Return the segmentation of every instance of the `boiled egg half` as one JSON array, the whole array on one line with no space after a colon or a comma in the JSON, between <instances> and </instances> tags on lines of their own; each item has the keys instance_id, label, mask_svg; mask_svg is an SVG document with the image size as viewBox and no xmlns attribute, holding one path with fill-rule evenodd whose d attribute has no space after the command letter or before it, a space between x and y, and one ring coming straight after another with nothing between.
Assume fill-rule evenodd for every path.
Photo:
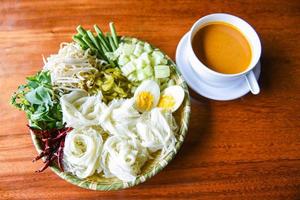
<instances>
[{"instance_id":1,"label":"boiled egg half","mask_svg":"<svg viewBox=\"0 0 300 200\"><path fill-rule=\"evenodd\" d=\"M165 89L162 93L159 100L158 107L168 110L171 110L171 112L175 112L180 106L182 103L184 99L184 95L185 95L184 91L181 86L176 85L175 86L171 86Z\"/></svg>"},{"instance_id":2,"label":"boiled egg half","mask_svg":"<svg viewBox=\"0 0 300 200\"><path fill-rule=\"evenodd\" d=\"M152 108L156 107L159 101L160 97L160 89L158 85L155 81L151 80L145 80L139 85L135 92L134 96L135 108L140 112L150 111Z\"/></svg>"}]
</instances>

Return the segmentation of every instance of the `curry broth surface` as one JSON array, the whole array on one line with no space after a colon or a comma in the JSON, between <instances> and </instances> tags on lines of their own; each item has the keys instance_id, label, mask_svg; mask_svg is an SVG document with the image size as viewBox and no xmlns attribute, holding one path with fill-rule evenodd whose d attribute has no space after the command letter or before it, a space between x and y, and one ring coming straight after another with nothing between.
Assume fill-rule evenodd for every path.
<instances>
[{"instance_id":1,"label":"curry broth surface","mask_svg":"<svg viewBox=\"0 0 300 200\"><path fill-rule=\"evenodd\" d=\"M221 22L214 22L203 26L197 31L192 41L192 46L195 53L199 60L205 65L216 72L228 74L234 74L242 72L247 69L250 63L252 55L251 54L251 48L248 41L245 37L238 29L231 25L227 23Z\"/></svg>"}]
</instances>

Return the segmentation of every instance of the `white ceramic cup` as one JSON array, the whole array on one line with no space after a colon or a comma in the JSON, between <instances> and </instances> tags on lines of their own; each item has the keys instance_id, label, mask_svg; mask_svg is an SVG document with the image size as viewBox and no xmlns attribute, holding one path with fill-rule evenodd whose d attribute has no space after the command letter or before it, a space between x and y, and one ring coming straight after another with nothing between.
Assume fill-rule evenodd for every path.
<instances>
[{"instance_id":1,"label":"white ceramic cup","mask_svg":"<svg viewBox=\"0 0 300 200\"><path fill-rule=\"evenodd\" d=\"M188 60L193 69L201 79L207 83L216 87L229 87L238 84L242 81L247 81L250 91L254 94L258 94L260 91L260 89L254 74L253 69L259 61L261 54L261 45L260 40L257 34L253 28L246 22L240 18L229 14L219 13L208 15L201 18L195 22L190 31L188 42ZM251 47L252 55L251 61L247 69L242 72L234 74L226 74L217 72L204 65L197 57L194 52L192 46L192 41L195 34L200 28L207 24L212 22L224 22L232 25L238 29L247 39Z\"/></svg>"}]
</instances>

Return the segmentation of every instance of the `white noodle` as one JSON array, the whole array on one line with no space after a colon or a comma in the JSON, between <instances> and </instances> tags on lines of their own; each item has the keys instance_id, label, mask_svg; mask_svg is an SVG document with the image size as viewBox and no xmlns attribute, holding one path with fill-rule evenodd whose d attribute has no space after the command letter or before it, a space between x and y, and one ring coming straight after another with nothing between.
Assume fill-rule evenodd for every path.
<instances>
[{"instance_id":1,"label":"white noodle","mask_svg":"<svg viewBox=\"0 0 300 200\"><path fill-rule=\"evenodd\" d=\"M97 171L97 173L101 173L102 169L100 165L100 158L103 145L103 142L101 134L103 132L99 129L95 129L90 127L85 127L78 129L74 129L68 133L65 140L64 155L64 164L65 170L72 173L78 177L82 179L92 175Z\"/></svg>"},{"instance_id":2,"label":"white noodle","mask_svg":"<svg viewBox=\"0 0 300 200\"><path fill-rule=\"evenodd\" d=\"M104 172L104 176L108 178L115 176L121 180L126 181L134 181L139 173L141 168L148 159L149 157L147 149L141 146L138 140L132 138L132 139L123 138L118 136L112 136L107 139L104 145L103 150L101 157L101 166Z\"/></svg>"},{"instance_id":3,"label":"white noodle","mask_svg":"<svg viewBox=\"0 0 300 200\"><path fill-rule=\"evenodd\" d=\"M158 108L154 108L149 112L143 114L136 125L136 129L139 137L143 146L148 148L152 153L158 150L162 150L161 155L162 159L165 155L174 150L175 152L175 146L176 138L174 134L176 132L177 126L171 112L165 111Z\"/></svg>"},{"instance_id":4,"label":"white noodle","mask_svg":"<svg viewBox=\"0 0 300 200\"><path fill-rule=\"evenodd\" d=\"M72 127L77 128L87 126L98 125L100 117L102 110L106 107L104 103L102 103L101 98L102 100L102 95L100 91L97 95L92 96L88 96L88 93L84 91L72 91L71 93L61 96L60 101L62 109L63 117L63 121L68 127Z\"/></svg>"},{"instance_id":5,"label":"white noodle","mask_svg":"<svg viewBox=\"0 0 300 200\"><path fill-rule=\"evenodd\" d=\"M140 115L137 110L135 110L133 106L135 100L131 99L121 99L119 100L115 99L105 108L107 109L103 109L102 114L100 118L100 124L105 131L112 135L116 135L130 137L136 137L135 131L135 125Z\"/></svg>"}]
</instances>

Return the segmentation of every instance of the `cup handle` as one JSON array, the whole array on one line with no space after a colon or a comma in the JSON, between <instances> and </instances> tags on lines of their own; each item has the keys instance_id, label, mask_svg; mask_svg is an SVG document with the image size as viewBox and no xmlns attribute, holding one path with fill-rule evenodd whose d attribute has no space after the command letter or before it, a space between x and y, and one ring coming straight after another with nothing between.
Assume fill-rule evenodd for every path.
<instances>
[{"instance_id":1,"label":"cup handle","mask_svg":"<svg viewBox=\"0 0 300 200\"><path fill-rule=\"evenodd\" d=\"M259 94L260 90L260 88L257 81L255 76L253 72L254 71L250 71L249 73L245 75L246 80L249 88L251 92L255 95Z\"/></svg>"}]
</instances>

